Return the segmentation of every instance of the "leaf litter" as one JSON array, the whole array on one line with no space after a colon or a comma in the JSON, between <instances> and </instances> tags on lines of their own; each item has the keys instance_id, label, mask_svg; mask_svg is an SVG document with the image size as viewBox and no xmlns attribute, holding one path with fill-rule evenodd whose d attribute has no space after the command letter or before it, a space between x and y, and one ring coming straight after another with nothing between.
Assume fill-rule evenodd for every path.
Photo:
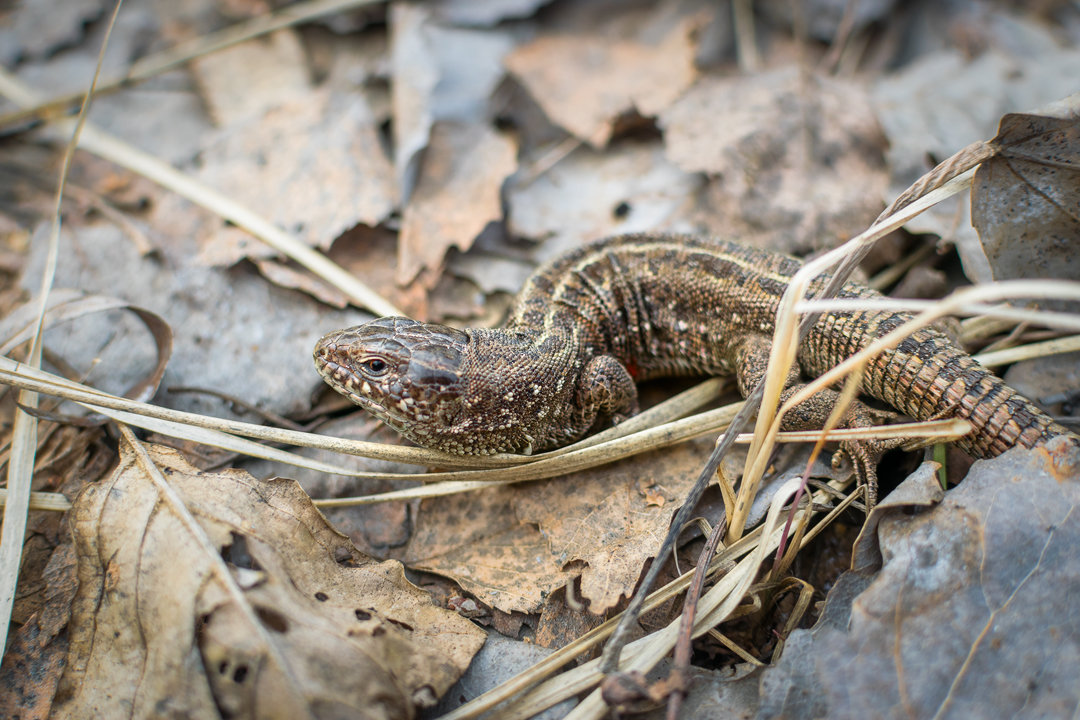
<instances>
[{"instance_id":1,"label":"leaf litter","mask_svg":"<svg viewBox=\"0 0 1080 720\"><path fill-rule=\"evenodd\" d=\"M172 450L150 447L147 455L185 504L181 510L162 500L133 451L125 449L113 477L84 489L72 513L80 580L70 627L73 652L81 661L69 671L70 697L58 709L58 717L82 717L135 687L131 713L137 716L165 711L212 717L219 707L231 714L258 717L315 717L335 706L371 717L408 717L412 703L430 704L447 688L483 641L483 633L461 617L432 605L427 594L408 583L397 561L378 562L359 553L345 537L330 527L296 483L290 480L260 481L237 469L210 476L197 471ZM229 573L228 582L213 571L224 561ZM261 622L260 633L245 624L252 614ZM222 585L236 584L243 606ZM190 513L198 529L184 523L180 513ZM192 531L204 533L206 544L193 537Z\"/></svg>"},{"instance_id":2,"label":"leaf litter","mask_svg":"<svg viewBox=\"0 0 1080 720\"><path fill-rule=\"evenodd\" d=\"M752 75L736 68L733 53L748 40L711 2L662 2L653 6L517 2L376 5L242 43L95 103L94 122L172 163L327 254L415 317L495 320L529 266L590 239L615 232L669 230L734 235L758 245L801 252L829 247L865 228L888 199L937 162L1000 127L997 156L981 167L973 195L982 243L948 207L911 222L907 228L956 242L969 277L1063 275L1077 237L1070 210L1074 115L1022 112L1072 93L1076 52L1062 29L1080 26L1072 10L910 9L918 33L817 13L809 32L825 44L797 40L799 21L764 12L756 21L763 69ZM89 490L70 516L79 556L63 541L26 555L20 586L32 589L0 674L40 662L41 686L22 685L19 697L57 697L54 714L74 713L96 687L115 689L111 703L190 702L213 713L302 708L307 700L283 697L300 686L346 704L364 696L366 679L385 678L387 716L405 717L434 701L460 673L480 641L467 621L437 609L395 569L376 584L436 613L406 616L386 608L314 599L297 588L333 587L352 600L363 590L358 572L392 566L366 558L345 569L334 554L362 558L287 481L198 472L169 450L152 450L192 498L239 483L241 495L199 500L199 521L230 558L232 579L266 633L253 632L248 612L206 574L214 558L150 530L170 516L124 454L110 483L125 483L123 497L101 494L98 518L84 517ZM315 336L370 317L347 304L357 296L175 194L132 181L134 175L82 154L74 172L94 210L67 215L57 285L149 308L174 328L176 348L162 383L220 389L280 415L302 415L319 385L306 360ZM566 644L620 608L650 559L709 447L700 441L559 479L367 509L335 508L334 517L362 547L455 580L434 596L453 607L510 634ZM897 672L867 644L906 580L924 581L924 525L885 507L877 527L890 560L909 562L899 580L886 567L868 582L841 579L855 624L836 623L839 593L821 615L816 649L797 630L772 668L745 676L764 688L791 682L760 714L843 714L895 695ZM913 700L961 715L980 702L1010 704L1010 682L981 684L952 665L985 619L959 620L902 605L912 648L954 632L956 641ZM82 6L38 38L0 37L0 54L39 90L71 91L95 53L101 28L81 24L94 10ZM221 26L217 10L194 1L187 9L125 5L107 66L121 70L145 52ZM87 627L120 622L89 610L82 594L68 619L72 585L34 568L74 568L77 561L89 593L106 578L118 611L132 595L147 600L144 636L85 646ZM31 257L7 275L35 293L44 256L23 206L0 205L7 247ZM374 661L369 677L346 677L315 650L349 654L360 640L341 628L386 629L363 662ZM760 699L708 675L686 701L688 709L727 699L754 715ZM976 524L1004 518L1015 533L1039 534L1045 514L1028 501L1002 502ZM1066 369L1034 395L1066 409L1075 354L1042 361ZM40 452L81 459L77 432L98 443L101 428L43 435ZM1053 615L1053 593L1038 591L1042 568L1066 568L1067 557L1050 554L1043 565L1018 557L1031 574L1032 603ZM113 332L113 323L82 320L57 362ZM159 393L155 402L222 415L238 412L215 398ZM442 667L431 640L451 620L469 642ZM955 266L931 253L906 276L934 271L934 295L958 280ZM962 524L974 474L930 512ZM971 572L973 540L950 526L958 538L940 572ZM122 363L90 353L74 362L117 386ZM835 689L817 670L822 657L857 674L854 690ZM349 495L351 480L307 474L304 487L327 496ZM182 667L185 673L142 672L142 683L121 683L117 657L134 658L132 668ZM141 562L104 569L86 549L95 542ZM479 671L446 697L461 701L492 687ZM1067 249L1059 263L1048 250L1009 241L1023 231ZM334 433L367 439L366 417L336 419ZM279 534L249 522L274 509L293 519ZM103 475L99 443L93 473L59 471L75 489ZM270 652L283 660L261 679L241 671ZM1005 338L975 339L1009 344L1044 338L1022 326ZM1063 621L1057 644L1042 653L1070 651L1074 628ZM978 677L997 678L1001 666L975 652ZM957 591L938 605L959 611L976 593ZM814 705L783 705L801 694L809 671ZM406 668L401 657L418 651L433 667ZM275 499L268 509L250 501L255 486ZM1027 630L1007 623L1001 641L1010 643ZM686 532L682 557L695 556L696 533ZM259 9L233 7L234 18L258 20ZM152 251L131 242L132 227L142 228ZM16 26L34 27L30 9L18 9ZM698 640L702 653L722 657L721 645ZM1074 461L1053 465L1062 478L1076 475ZM300 528L322 543L291 545ZM265 682L275 671L290 675L289 683ZM258 541L233 542L236 526ZM919 242L900 235L897 254ZM1012 546L1007 532L988 552ZM1062 697L1038 695L1048 709ZM168 562L180 551L192 564ZM814 72L817 59L835 75ZM128 500L144 514L122 512Z\"/></svg>"}]
</instances>

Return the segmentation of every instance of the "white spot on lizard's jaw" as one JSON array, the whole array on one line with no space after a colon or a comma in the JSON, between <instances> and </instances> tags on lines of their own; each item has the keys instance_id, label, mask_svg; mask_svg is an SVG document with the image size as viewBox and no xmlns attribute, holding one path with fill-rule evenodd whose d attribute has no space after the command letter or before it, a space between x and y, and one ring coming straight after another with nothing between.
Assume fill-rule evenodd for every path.
<instances>
[{"instance_id":1,"label":"white spot on lizard's jaw","mask_svg":"<svg viewBox=\"0 0 1080 720\"><path fill-rule=\"evenodd\" d=\"M366 381L364 381L360 388L362 393L365 395L371 395L371 389L369 383Z\"/></svg>"},{"instance_id":2,"label":"white spot on lizard's jaw","mask_svg":"<svg viewBox=\"0 0 1080 720\"><path fill-rule=\"evenodd\" d=\"M397 406L402 412L406 412L408 411L408 407L407 403L403 400L399 400L397 404Z\"/></svg>"}]
</instances>

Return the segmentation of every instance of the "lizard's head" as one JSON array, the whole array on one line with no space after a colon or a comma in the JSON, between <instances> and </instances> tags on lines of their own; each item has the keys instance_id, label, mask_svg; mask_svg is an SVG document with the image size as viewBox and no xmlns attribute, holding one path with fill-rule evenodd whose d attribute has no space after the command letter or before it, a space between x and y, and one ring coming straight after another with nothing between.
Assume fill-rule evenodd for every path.
<instances>
[{"instance_id":1,"label":"lizard's head","mask_svg":"<svg viewBox=\"0 0 1080 720\"><path fill-rule=\"evenodd\" d=\"M450 424L459 411L463 389L460 371L468 337L465 332L446 326L419 322L403 317L387 317L325 335L315 346L314 358L317 369L327 383L399 432L422 445L434 447L433 434Z\"/></svg>"}]
</instances>

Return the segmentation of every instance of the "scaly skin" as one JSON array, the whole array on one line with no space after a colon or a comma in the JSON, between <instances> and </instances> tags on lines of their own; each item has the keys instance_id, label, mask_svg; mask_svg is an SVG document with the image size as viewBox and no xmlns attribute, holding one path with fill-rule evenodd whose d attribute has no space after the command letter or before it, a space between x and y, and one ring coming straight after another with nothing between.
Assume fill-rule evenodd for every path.
<instances>
[{"instance_id":1,"label":"scaly skin","mask_svg":"<svg viewBox=\"0 0 1080 720\"><path fill-rule=\"evenodd\" d=\"M801 262L783 255L726 242L681 236L633 235L606 239L570 252L537 271L525 285L503 329L457 329L400 318L384 318L325 336L315 348L316 367L329 384L421 446L459 454L528 453L556 448L579 439L590 430L638 412L635 382L657 376L735 374L745 395L764 373L777 303ZM977 363L936 329L923 329L867 365L861 390L918 419L959 417L971 421L975 430L957 443L975 457L992 457L1015 445L1032 447L1062 435L1080 446L1080 439ZM798 362L806 376L820 375L911 317L907 314L887 312L836 312L821 316L802 345ZM795 409L784 418L784 429L820 428L837 396L826 389ZM849 426L868 425L872 411L856 402L844 422ZM848 283L839 295L851 298L881 297L874 290ZM796 390L797 377L792 376L785 397ZM862 459L871 463L881 448L873 449Z\"/></svg>"}]
</instances>

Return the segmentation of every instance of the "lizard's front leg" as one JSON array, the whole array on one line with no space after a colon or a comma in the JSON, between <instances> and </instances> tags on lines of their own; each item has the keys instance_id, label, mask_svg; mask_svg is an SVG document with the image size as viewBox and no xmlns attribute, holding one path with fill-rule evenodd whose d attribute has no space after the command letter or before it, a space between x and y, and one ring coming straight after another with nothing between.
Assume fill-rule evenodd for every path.
<instances>
[{"instance_id":1,"label":"lizard's front leg","mask_svg":"<svg viewBox=\"0 0 1080 720\"><path fill-rule=\"evenodd\" d=\"M771 339L762 335L749 335L735 347L736 373L740 392L745 398L765 376L771 347ZM858 440L840 442L840 449L852 459L858 481L866 484L868 507L875 505L877 498L877 464L883 454L901 441ZM790 431L805 430L819 430L824 426L841 393L828 388L818 392L789 410L781 420L781 429ZM892 415L887 412L874 410L856 398L851 402L839 426L846 428L870 427L883 416ZM805 385L801 380L798 366L793 366L790 370L780 397L781 405Z\"/></svg>"},{"instance_id":2,"label":"lizard's front leg","mask_svg":"<svg viewBox=\"0 0 1080 720\"><path fill-rule=\"evenodd\" d=\"M583 433L592 427L598 418L610 418L612 423L616 424L637 413L639 409L636 385L624 365L610 355L599 355L591 358L587 363L580 377L578 387L578 400L579 416L576 420Z\"/></svg>"}]
</instances>

